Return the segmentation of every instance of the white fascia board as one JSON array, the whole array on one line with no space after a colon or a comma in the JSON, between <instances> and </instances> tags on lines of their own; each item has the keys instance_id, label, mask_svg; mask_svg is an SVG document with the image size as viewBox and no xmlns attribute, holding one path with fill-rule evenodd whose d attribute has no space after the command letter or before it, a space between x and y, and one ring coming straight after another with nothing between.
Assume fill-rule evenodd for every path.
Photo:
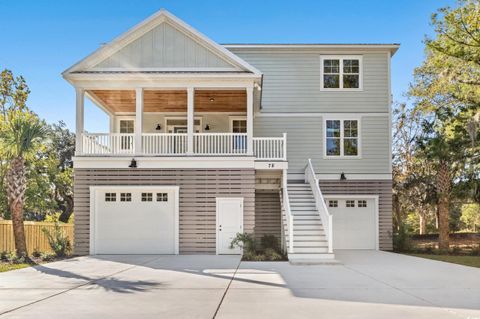
<instances>
[{"instance_id":1,"label":"white fascia board","mask_svg":"<svg viewBox=\"0 0 480 319\"><path fill-rule=\"evenodd\" d=\"M223 46L228 49L248 49L252 48L257 49L303 49L352 49L363 50L374 49L378 50L383 48L392 52L392 56L399 48L401 44L377 44L379 45L371 44L310 44L224 44Z\"/></svg>"},{"instance_id":2,"label":"white fascia board","mask_svg":"<svg viewBox=\"0 0 480 319\"><path fill-rule=\"evenodd\" d=\"M257 117L330 117L338 119L344 119L354 117L360 118L361 117L384 117L389 116L389 112L359 112L351 113L353 112L333 113L309 112L281 112L271 113L259 112L254 115Z\"/></svg>"},{"instance_id":3,"label":"white fascia board","mask_svg":"<svg viewBox=\"0 0 480 319\"><path fill-rule=\"evenodd\" d=\"M170 23L172 26L177 28L191 37L204 44L211 52L228 61L233 65L245 70L253 73L260 77L261 72L222 46L216 43L166 10L162 9L116 38L108 44L101 47L85 58L63 72L62 74L65 78L71 72L90 68L117 52L122 48L152 29L164 22Z\"/></svg>"},{"instance_id":4,"label":"white fascia board","mask_svg":"<svg viewBox=\"0 0 480 319\"><path fill-rule=\"evenodd\" d=\"M263 161L255 161L255 169L258 170L281 170L288 169L288 162L286 161L274 161L276 160L269 161L265 161L261 160Z\"/></svg>"},{"instance_id":5,"label":"white fascia board","mask_svg":"<svg viewBox=\"0 0 480 319\"><path fill-rule=\"evenodd\" d=\"M203 169L210 168L214 169L219 168L255 168L253 157L136 157L131 156L127 157L73 157L74 168L79 169L83 168L88 169L92 169L96 168L100 169L115 168L123 168L128 169L132 159L135 158L138 168L136 169L151 169L155 168L160 169L177 169L190 168Z\"/></svg>"}]
</instances>

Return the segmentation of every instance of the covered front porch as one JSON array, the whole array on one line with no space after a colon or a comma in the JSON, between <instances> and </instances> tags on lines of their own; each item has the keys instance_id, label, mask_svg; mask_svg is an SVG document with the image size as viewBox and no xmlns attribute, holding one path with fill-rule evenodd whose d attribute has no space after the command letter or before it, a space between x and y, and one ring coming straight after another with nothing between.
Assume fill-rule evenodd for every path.
<instances>
[{"instance_id":1,"label":"covered front porch","mask_svg":"<svg viewBox=\"0 0 480 319\"><path fill-rule=\"evenodd\" d=\"M198 87L192 86L181 88L159 87L146 87L131 89L122 88L118 89L96 87L90 88L77 88L77 147L76 156L156 156L223 156L227 157L238 156L254 156L256 160L286 161L286 134L274 137L254 137L253 126L255 90L253 85L244 87ZM109 132L87 132L84 128L84 102L86 96L109 116Z\"/></svg>"}]
</instances>

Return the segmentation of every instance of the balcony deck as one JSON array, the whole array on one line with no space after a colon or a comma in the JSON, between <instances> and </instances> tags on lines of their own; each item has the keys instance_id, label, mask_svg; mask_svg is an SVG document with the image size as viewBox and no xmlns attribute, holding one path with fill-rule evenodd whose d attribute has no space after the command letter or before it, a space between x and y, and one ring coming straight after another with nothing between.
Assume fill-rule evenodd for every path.
<instances>
[{"instance_id":1,"label":"balcony deck","mask_svg":"<svg viewBox=\"0 0 480 319\"><path fill-rule=\"evenodd\" d=\"M286 133L281 137L253 137L253 150L251 153L247 148L247 133L197 133L193 134L193 152L188 153L188 134L184 133L142 133L142 144L139 148L135 142L135 134L111 133L83 133L82 138L82 152L75 155L80 156L148 156L214 156L225 157L246 156L253 155L255 160L264 161L286 161Z\"/></svg>"}]
</instances>

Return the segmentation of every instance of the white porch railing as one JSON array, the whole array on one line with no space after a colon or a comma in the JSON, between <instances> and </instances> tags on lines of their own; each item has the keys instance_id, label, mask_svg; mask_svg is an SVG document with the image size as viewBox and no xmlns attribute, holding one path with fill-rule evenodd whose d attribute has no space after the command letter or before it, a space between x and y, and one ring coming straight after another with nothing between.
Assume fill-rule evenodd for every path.
<instances>
[{"instance_id":1,"label":"white porch railing","mask_svg":"<svg viewBox=\"0 0 480 319\"><path fill-rule=\"evenodd\" d=\"M325 230L328 243L328 252L333 254L333 230L332 215L328 211L323 195L320 189L319 182L315 174L311 160L309 158L305 170L305 182L309 183L311 187L314 197L317 209L321 218L324 229Z\"/></svg>"},{"instance_id":2,"label":"white porch railing","mask_svg":"<svg viewBox=\"0 0 480 319\"><path fill-rule=\"evenodd\" d=\"M160 133L162 134L155 133L152 134L142 134L143 154L146 155L183 155L187 154L187 133Z\"/></svg>"},{"instance_id":3,"label":"white porch railing","mask_svg":"<svg viewBox=\"0 0 480 319\"><path fill-rule=\"evenodd\" d=\"M291 212L290 204L289 200L287 174L285 169L282 174L282 209L285 215L286 222L287 228L286 226L286 231L288 231L287 253L292 254L294 253L293 240L294 233L293 230L293 216ZM285 230L282 235L285 236ZM282 223L283 225L283 220Z\"/></svg>"},{"instance_id":4,"label":"white porch railing","mask_svg":"<svg viewBox=\"0 0 480 319\"><path fill-rule=\"evenodd\" d=\"M83 153L91 155L130 155L135 153L134 142L134 134L106 133L83 133Z\"/></svg>"},{"instance_id":5,"label":"white porch railing","mask_svg":"<svg viewBox=\"0 0 480 319\"><path fill-rule=\"evenodd\" d=\"M257 159L266 160L286 160L286 133L284 133L282 137L276 138L278 137L253 137L254 154Z\"/></svg>"},{"instance_id":6,"label":"white porch railing","mask_svg":"<svg viewBox=\"0 0 480 319\"><path fill-rule=\"evenodd\" d=\"M223 156L234 155L247 155L247 133L196 133L194 136L194 154L205 155L219 155Z\"/></svg>"},{"instance_id":7,"label":"white porch railing","mask_svg":"<svg viewBox=\"0 0 480 319\"><path fill-rule=\"evenodd\" d=\"M183 156L188 154L188 134L184 133L143 133L141 149L137 148L135 144L135 134L111 133L88 133L84 132L82 142L82 155L97 155L114 156L131 155L170 156ZM193 155L218 156L239 156L248 155L247 146L247 133L195 133L193 136ZM286 160L286 133L281 137L257 137L253 138L253 153L257 160Z\"/></svg>"}]
</instances>

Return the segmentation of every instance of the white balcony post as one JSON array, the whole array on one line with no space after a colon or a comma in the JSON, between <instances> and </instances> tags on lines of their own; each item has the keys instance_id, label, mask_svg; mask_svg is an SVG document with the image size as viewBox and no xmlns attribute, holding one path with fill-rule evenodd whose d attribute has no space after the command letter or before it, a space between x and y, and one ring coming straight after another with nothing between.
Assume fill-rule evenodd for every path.
<instances>
[{"instance_id":1,"label":"white balcony post","mask_svg":"<svg viewBox=\"0 0 480 319\"><path fill-rule=\"evenodd\" d=\"M253 106L253 87L247 87L246 89L247 117L247 155L253 155L253 111L254 113Z\"/></svg>"},{"instance_id":2,"label":"white balcony post","mask_svg":"<svg viewBox=\"0 0 480 319\"><path fill-rule=\"evenodd\" d=\"M188 87L187 90L187 154L189 155L193 155L194 151L194 140L193 142L194 136L194 88L192 87Z\"/></svg>"},{"instance_id":3,"label":"white balcony post","mask_svg":"<svg viewBox=\"0 0 480 319\"><path fill-rule=\"evenodd\" d=\"M134 143L134 149L136 155L140 155L143 153L142 144L143 122L144 100L143 88L136 88L136 104L135 123L134 134L135 132Z\"/></svg>"},{"instance_id":4,"label":"white balcony post","mask_svg":"<svg viewBox=\"0 0 480 319\"><path fill-rule=\"evenodd\" d=\"M84 101L85 89L76 87L76 92L76 153L77 155L81 155L83 152L83 144L84 122Z\"/></svg>"},{"instance_id":5,"label":"white balcony post","mask_svg":"<svg viewBox=\"0 0 480 319\"><path fill-rule=\"evenodd\" d=\"M283 160L286 161L287 159L287 133L283 133Z\"/></svg>"}]
</instances>

